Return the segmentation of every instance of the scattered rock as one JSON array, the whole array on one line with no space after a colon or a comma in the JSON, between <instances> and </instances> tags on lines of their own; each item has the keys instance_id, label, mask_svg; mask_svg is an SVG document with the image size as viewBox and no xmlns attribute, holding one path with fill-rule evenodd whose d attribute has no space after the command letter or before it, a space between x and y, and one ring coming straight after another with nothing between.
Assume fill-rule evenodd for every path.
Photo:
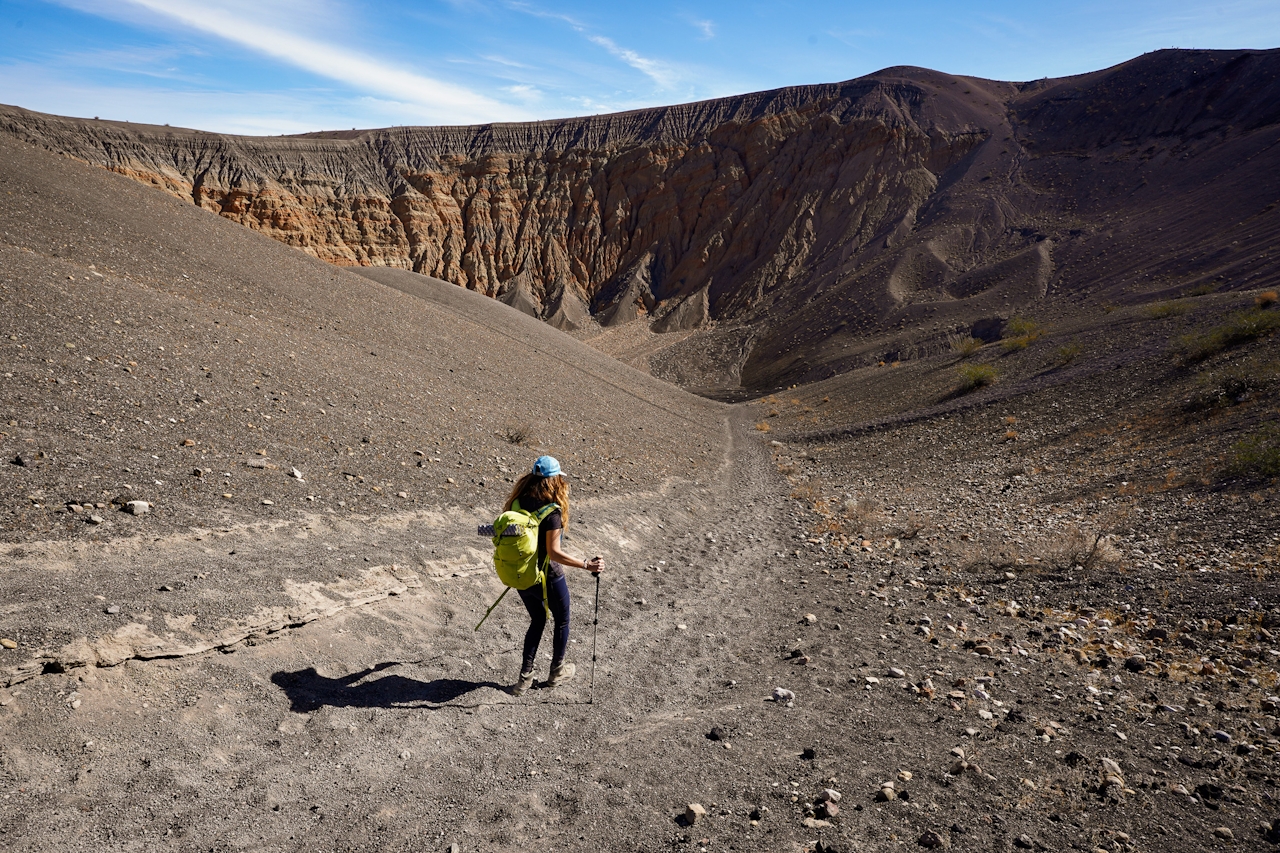
<instances>
[{"instance_id":1,"label":"scattered rock","mask_svg":"<svg viewBox=\"0 0 1280 853\"><path fill-rule=\"evenodd\" d=\"M828 801L819 803L815 809L815 816L822 819L834 819L839 815L840 809L836 803Z\"/></svg>"},{"instance_id":2,"label":"scattered rock","mask_svg":"<svg viewBox=\"0 0 1280 853\"><path fill-rule=\"evenodd\" d=\"M1128 670L1136 673L1141 672L1146 669L1148 664L1145 656L1141 654L1134 654L1125 660L1124 667Z\"/></svg>"},{"instance_id":3,"label":"scattered rock","mask_svg":"<svg viewBox=\"0 0 1280 853\"><path fill-rule=\"evenodd\" d=\"M301 471L295 467L289 472L289 476L300 481L304 481L304 477Z\"/></svg>"},{"instance_id":4,"label":"scattered rock","mask_svg":"<svg viewBox=\"0 0 1280 853\"><path fill-rule=\"evenodd\" d=\"M399 754L399 758L403 761L409 761L412 757L412 753L408 750L404 750Z\"/></svg>"},{"instance_id":5,"label":"scattered rock","mask_svg":"<svg viewBox=\"0 0 1280 853\"><path fill-rule=\"evenodd\" d=\"M891 678L905 678L906 675L905 671L899 668L894 667L888 669L886 675Z\"/></svg>"},{"instance_id":6,"label":"scattered rock","mask_svg":"<svg viewBox=\"0 0 1280 853\"><path fill-rule=\"evenodd\" d=\"M817 759L816 750L812 747L808 747L803 749L801 756L802 759L811 761Z\"/></svg>"},{"instance_id":7,"label":"scattered rock","mask_svg":"<svg viewBox=\"0 0 1280 853\"><path fill-rule=\"evenodd\" d=\"M932 830L926 830L917 840L918 845L927 849L936 849L945 846L944 838Z\"/></svg>"},{"instance_id":8,"label":"scattered rock","mask_svg":"<svg viewBox=\"0 0 1280 853\"><path fill-rule=\"evenodd\" d=\"M811 817L807 817L802 820L802 825L811 829L817 829L828 828L832 826L831 822L819 818Z\"/></svg>"},{"instance_id":9,"label":"scattered rock","mask_svg":"<svg viewBox=\"0 0 1280 853\"><path fill-rule=\"evenodd\" d=\"M14 640L9 638L0 639L0 647L7 649L15 649L18 647L18 643Z\"/></svg>"},{"instance_id":10,"label":"scattered rock","mask_svg":"<svg viewBox=\"0 0 1280 853\"><path fill-rule=\"evenodd\" d=\"M691 803L686 806L685 819L686 825L693 826L698 824L701 820L705 818L707 813L705 808L700 803Z\"/></svg>"},{"instance_id":11,"label":"scattered rock","mask_svg":"<svg viewBox=\"0 0 1280 853\"><path fill-rule=\"evenodd\" d=\"M1221 826L1213 829L1213 834L1219 839L1227 841L1234 841L1234 833L1229 827Z\"/></svg>"},{"instance_id":12,"label":"scattered rock","mask_svg":"<svg viewBox=\"0 0 1280 853\"><path fill-rule=\"evenodd\" d=\"M795 701L795 693L782 687L775 687L772 693L772 700L776 702L787 704L789 706Z\"/></svg>"},{"instance_id":13,"label":"scattered rock","mask_svg":"<svg viewBox=\"0 0 1280 853\"><path fill-rule=\"evenodd\" d=\"M1013 844L1020 849L1033 849L1036 845L1033 839L1029 835L1023 834L1015 838Z\"/></svg>"},{"instance_id":14,"label":"scattered rock","mask_svg":"<svg viewBox=\"0 0 1280 853\"><path fill-rule=\"evenodd\" d=\"M125 511L131 515L138 516L151 512L152 506L149 502L141 500L132 500L125 503Z\"/></svg>"},{"instance_id":15,"label":"scattered rock","mask_svg":"<svg viewBox=\"0 0 1280 853\"><path fill-rule=\"evenodd\" d=\"M875 796L876 802L888 802L897 799L897 793L895 789L894 782L890 781L883 782Z\"/></svg>"},{"instance_id":16,"label":"scattered rock","mask_svg":"<svg viewBox=\"0 0 1280 853\"><path fill-rule=\"evenodd\" d=\"M828 788L822 791L815 799L818 802L829 802L838 803L842 799L842 795L839 791Z\"/></svg>"},{"instance_id":17,"label":"scattered rock","mask_svg":"<svg viewBox=\"0 0 1280 853\"><path fill-rule=\"evenodd\" d=\"M274 501L267 499L263 499L261 502L262 505L267 506L274 506Z\"/></svg>"},{"instance_id":18,"label":"scattered rock","mask_svg":"<svg viewBox=\"0 0 1280 853\"><path fill-rule=\"evenodd\" d=\"M103 517L96 514L92 514L86 518L86 523L93 525L98 525L103 524L105 520Z\"/></svg>"},{"instance_id":19,"label":"scattered rock","mask_svg":"<svg viewBox=\"0 0 1280 853\"><path fill-rule=\"evenodd\" d=\"M707 735L707 738L713 741L722 741L727 739L727 734L724 729L718 726L713 726Z\"/></svg>"},{"instance_id":20,"label":"scattered rock","mask_svg":"<svg viewBox=\"0 0 1280 853\"><path fill-rule=\"evenodd\" d=\"M121 608L117 605L111 605L106 608L104 612L109 615L117 615L121 612Z\"/></svg>"},{"instance_id":21,"label":"scattered rock","mask_svg":"<svg viewBox=\"0 0 1280 853\"><path fill-rule=\"evenodd\" d=\"M817 623L818 619L816 615L811 613L806 613L803 618L803 622L806 624L812 625Z\"/></svg>"}]
</instances>

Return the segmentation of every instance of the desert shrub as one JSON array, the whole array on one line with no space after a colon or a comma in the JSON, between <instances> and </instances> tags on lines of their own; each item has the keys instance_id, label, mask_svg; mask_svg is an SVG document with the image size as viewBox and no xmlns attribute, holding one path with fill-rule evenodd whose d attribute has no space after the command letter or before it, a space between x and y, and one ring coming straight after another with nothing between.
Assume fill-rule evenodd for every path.
<instances>
[{"instance_id":1,"label":"desert shrub","mask_svg":"<svg viewBox=\"0 0 1280 853\"><path fill-rule=\"evenodd\" d=\"M949 347L952 352L961 357L967 357L974 354L980 350L983 345L983 341L975 337L961 334L949 336L948 341Z\"/></svg>"},{"instance_id":2,"label":"desert shrub","mask_svg":"<svg viewBox=\"0 0 1280 853\"><path fill-rule=\"evenodd\" d=\"M867 498L845 500L842 507L845 518L857 531L866 532L874 529L881 520L881 515L878 505L874 500Z\"/></svg>"},{"instance_id":3,"label":"desert shrub","mask_svg":"<svg viewBox=\"0 0 1280 853\"><path fill-rule=\"evenodd\" d=\"M1255 299L1255 304L1258 309L1265 309L1275 304L1280 301L1280 297L1275 290L1260 293Z\"/></svg>"},{"instance_id":4,"label":"desert shrub","mask_svg":"<svg viewBox=\"0 0 1280 853\"><path fill-rule=\"evenodd\" d=\"M755 429L763 433L767 433L771 431L771 425L767 422L763 421L755 424Z\"/></svg>"},{"instance_id":5,"label":"desert shrub","mask_svg":"<svg viewBox=\"0 0 1280 853\"><path fill-rule=\"evenodd\" d=\"M1189 309L1188 303L1183 302L1171 301L1149 305L1145 310L1149 317L1157 319L1174 316L1180 316L1186 314Z\"/></svg>"},{"instance_id":6,"label":"desert shrub","mask_svg":"<svg viewBox=\"0 0 1280 853\"><path fill-rule=\"evenodd\" d=\"M1213 293L1218 289L1218 285L1212 282L1206 282L1187 290L1179 295L1179 298L1193 297L1207 295Z\"/></svg>"},{"instance_id":7,"label":"desert shrub","mask_svg":"<svg viewBox=\"0 0 1280 853\"><path fill-rule=\"evenodd\" d=\"M1083 351L1083 345L1077 341L1072 341L1058 347L1055 353L1057 362L1062 365L1068 364L1075 360Z\"/></svg>"},{"instance_id":8,"label":"desert shrub","mask_svg":"<svg viewBox=\"0 0 1280 853\"><path fill-rule=\"evenodd\" d=\"M1280 427L1268 426L1257 431L1234 445L1232 449L1232 460L1228 471L1238 476L1251 476L1272 477L1280 475Z\"/></svg>"},{"instance_id":9,"label":"desert shrub","mask_svg":"<svg viewBox=\"0 0 1280 853\"><path fill-rule=\"evenodd\" d=\"M1280 312L1271 312L1256 308L1232 314L1224 324L1202 333L1185 335L1180 338L1174 348L1175 355L1182 364L1187 365L1203 361L1227 349L1271 334L1280 328Z\"/></svg>"},{"instance_id":10,"label":"desert shrub","mask_svg":"<svg viewBox=\"0 0 1280 853\"><path fill-rule=\"evenodd\" d=\"M811 503L819 499L820 495L819 490L814 485L807 483L795 485L789 495L791 498L799 501Z\"/></svg>"},{"instance_id":11,"label":"desert shrub","mask_svg":"<svg viewBox=\"0 0 1280 853\"><path fill-rule=\"evenodd\" d=\"M1090 569L1118 561L1119 555L1111 544L1109 536L1102 532L1087 532L1080 528L1073 526L1051 537L1040 545L1036 552L1043 566L1058 571L1066 571L1078 566L1085 569Z\"/></svg>"},{"instance_id":12,"label":"desert shrub","mask_svg":"<svg viewBox=\"0 0 1280 853\"><path fill-rule=\"evenodd\" d=\"M1240 371L1221 376L1212 376L1206 381L1188 398L1184 402L1183 407L1186 412L1201 412L1213 409L1227 408L1244 402L1267 389L1269 383L1265 377L1249 372Z\"/></svg>"},{"instance_id":13,"label":"desert shrub","mask_svg":"<svg viewBox=\"0 0 1280 853\"><path fill-rule=\"evenodd\" d=\"M991 384L996 380L997 372L993 366L988 364L967 364L961 366L958 371L961 383L960 388L960 393L967 393L981 388Z\"/></svg>"},{"instance_id":14,"label":"desert shrub","mask_svg":"<svg viewBox=\"0 0 1280 853\"><path fill-rule=\"evenodd\" d=\"M531 428L526 424L520 424L518 425L509 425L504 430L502 436L506 441L514 445L521 446L526 445L532 435Z\"/></svg>"},{"instance_id":15,"label":"desert shrub","mask_svg":"<svg viewBox=\"0 0 1280 853\"><path fill-rule=\"evenodd\" d=\"M1014 316L1009 322L1004 331L1004 337L1001 344L1006 353L1024 349L1043 335L1043 329L1035 321L1028 318Z\"/></svg>"}]
</instances>

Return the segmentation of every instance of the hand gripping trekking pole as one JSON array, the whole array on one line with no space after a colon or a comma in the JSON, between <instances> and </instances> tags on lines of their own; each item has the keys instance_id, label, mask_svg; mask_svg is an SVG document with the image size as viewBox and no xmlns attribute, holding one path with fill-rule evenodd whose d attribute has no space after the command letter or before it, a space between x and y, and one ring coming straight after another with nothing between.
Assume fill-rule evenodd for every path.
<instances>
[{"instance_id":1,"label":"hand gripping trekking pole","mask_svg":"<svg viewBox=\"0 0 1280 853\"><path fill-rule=\"evenodd\" d=\"M594 688L595 668L597 657L596 650L598 626L599 595L600 581L600 573L596 571L595 576L596 584L594 608L593 623L592 662L589 705L594 703Z\"/></svg>"}]
</instances>

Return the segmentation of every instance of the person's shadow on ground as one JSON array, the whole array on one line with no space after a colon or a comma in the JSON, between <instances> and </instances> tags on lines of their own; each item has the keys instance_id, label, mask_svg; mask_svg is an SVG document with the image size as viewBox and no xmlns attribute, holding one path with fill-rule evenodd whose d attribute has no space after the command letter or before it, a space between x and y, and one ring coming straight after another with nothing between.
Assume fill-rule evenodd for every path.
<instances>
[{"instance_id":1,"label":"person's shadow on ground","mask_svg":"<svg viewBox=\"0 0 1280 853\"><path fill-rule=\"evenodd\" d=\"M361 683L366 677L399 664L391 661L378 664L365 670L334 678L322 676L312 666L296 672L282 671L273 674L270 679L291 699L291 710L300 713L312 712L324 706L341 707L416 707L449 703L480 688L490 687L505 691L506 687L490 681L479 682L450 678L439 678L427 682L394 674Z\"/></svg>"}]
</instances>

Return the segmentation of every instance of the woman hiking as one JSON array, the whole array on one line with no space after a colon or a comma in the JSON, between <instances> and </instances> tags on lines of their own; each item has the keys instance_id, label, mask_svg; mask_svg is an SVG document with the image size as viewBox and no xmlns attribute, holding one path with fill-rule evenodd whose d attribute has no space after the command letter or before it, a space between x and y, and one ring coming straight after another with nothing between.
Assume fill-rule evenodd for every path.
<instances>
[{"instance_id":1,"label":"woman hiking","mask_svg":"<svg viewBox=\"0 0 1280 853\"><path fill-rule=\"evenodd\" d=\"M569 638L570 598L564 567L584 568L594 574L603 570L605 564L600 556L587 561L570 557L561 548L561 535L569 520L569 486L558 461L554 457L543 455L536 460L531 472L522 476L515 484L503 507L504 512L509 511L517 501L521 510L534 514L552 502L559 507L541 521L538 532L538 565L542 567L549 560L546 571L545 608L543 587L540 583L518 592L529 614L531 622L524 639L522 666L518 680L511 690L512 695L520 696L533 685L537 651L546 625L546 612L549 607L554 622L552 659L549 677L544 683L544 687L554 687L572 678L576 670L575 664L564 661Z\"/></svg>"}]
</instances>

